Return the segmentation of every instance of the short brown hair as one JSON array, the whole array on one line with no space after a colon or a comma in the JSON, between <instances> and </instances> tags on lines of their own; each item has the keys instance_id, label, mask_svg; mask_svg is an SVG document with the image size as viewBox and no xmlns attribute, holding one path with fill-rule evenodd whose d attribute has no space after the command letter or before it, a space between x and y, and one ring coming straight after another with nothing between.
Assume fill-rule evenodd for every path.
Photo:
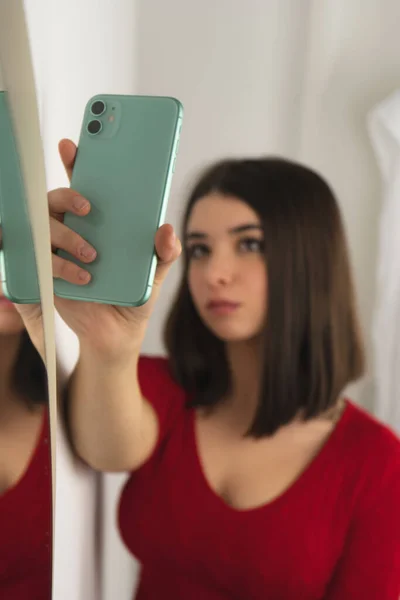
<instances>
[{"instance_id":1,"label":"short brown hair","mask_svg":"<svg viewBox=\"0 0 400 600\"><path fill-rule=\"evenodd\" d=\"M45 365L41 357L32 342L26 330L23 330L15 363L13 367L11 384L14 390L21 398L25 402L32 407L39 404L47 404L48 400L47 381L47 373Z\"/></svg>"},{"instance_id":2,"label":"short brown hair","mask_svg":"<svg viewBox=\"0 0 400 600\"><path fill-rule=\"evenodd\" d=\"M184 234L193 207L198 200L213 192L236 197L248 204L259 216L263 226L268 280L267 313L263 345L263 371L260 396L256 415L247 435L255 437L269 436L291 421L302 411L306 420L316 417L335 406L345 386L363 375L365 364L364 348L358 319L347 245L339 206L331 189L324 179L314 171L299 164L279 158L243 159L224 160L208 168L199 179L189 198L183 222ZM187 281L188 258L184 249L184 268L181 282L165 327L165 341L174 378L190 393L191 406L213 406L230 391L230 378L224 344L204 325L193 304Z\"/></svg>"}]
</instances>

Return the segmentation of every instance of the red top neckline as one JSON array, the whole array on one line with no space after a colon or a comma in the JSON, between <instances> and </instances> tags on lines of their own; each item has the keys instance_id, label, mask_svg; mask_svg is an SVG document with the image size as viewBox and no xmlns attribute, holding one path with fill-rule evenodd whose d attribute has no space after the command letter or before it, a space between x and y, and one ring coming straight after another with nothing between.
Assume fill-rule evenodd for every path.
<instances>
[{"instance_id":1,"label":"red top neckline","mask_svg":"<svg viewBox=\"0 0 400 600\"><path fill-rule=\"evenodd\" d=\"M31 456L22 474L19 479L2 493L0 493L0 504L4 500L12 499L15 494L18 493L19 489L29 483L29 479L35 475L35 465L40 459L42 443L48 444L48 440L47 435L48 431L47 424L48 418L46 407L43 411L42 422Z\"/></svg>"},{"instance_id":2,"label":"red top neckline","mask_svg":"<svg viewBox=\"0 0 400 600\"><path fill-rule=\"evenodd\" d=\"M303 487L307 485L309 479L315 477L315 471L317 471L332 451L335 451L337 441L342 434L351 415L353 407L350 400L345 399L345 407L338 421L327 439L317 454L308 464L296 479L282 492L270 501L247 509L239 509L227 504L224 500L211 486L204 471L199 452L197 440L196 423L196 411L191 408L190 425L190 440L192 447L191 449L194 457L196 470L203 487L213 502L226 510L244 518L250 517L254 514L258 515L260 512L278 509L282 509L286 502Z\"/></svg>"}]
</instances>

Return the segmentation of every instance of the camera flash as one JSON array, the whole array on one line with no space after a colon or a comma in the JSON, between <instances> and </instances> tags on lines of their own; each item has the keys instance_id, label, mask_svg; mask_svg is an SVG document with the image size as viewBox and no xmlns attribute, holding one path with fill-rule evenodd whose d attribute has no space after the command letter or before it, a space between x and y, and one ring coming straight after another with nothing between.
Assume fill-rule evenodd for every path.
<instances>
[{"instance_id":1,"label":"camera flash","mask_svg":"<svg viewBox=\"0 0 400 600\"><path fill-rule=\"evenodd\" d=\"M115 118L112 114L111 116L109 116L108 120L109 122L113 122Z\"/></svg>"}]
</instances>

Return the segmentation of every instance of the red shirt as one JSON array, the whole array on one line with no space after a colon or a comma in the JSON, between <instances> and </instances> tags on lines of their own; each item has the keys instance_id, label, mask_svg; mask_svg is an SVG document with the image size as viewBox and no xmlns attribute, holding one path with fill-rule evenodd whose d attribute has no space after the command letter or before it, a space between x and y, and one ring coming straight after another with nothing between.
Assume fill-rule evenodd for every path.
<instances>
[{"instance_id":1,"label":"red shirt","mask_svg":"<svg viewBox=\"0 0 400 600\"><path fill-rule=\"evenodd\" d=\"M160 432L158 444L150 459L128 479L121 496L119 510L119 524L122 537L130 552L141 562L142 568L137 600L398 600L400 592L400 442L391 430L348 400L345 411L330 437L318 455L292 486L275 500L257 509L238 511L228 506L212 491L204 476L197 451L194 426L194 410L185 408L186 395L172 380L165 359L141 358L139 369L139 380L144 395L154 406L160 422Z\"/></svg>"},{"instance_id":2,"label":"red shirt","mask_svg":"<svg viewBox=\"0 0 400 600\"><path fill-rule=\"evenodd\" d=\"M51 479L48 416L45 410L40 436L28 467L20 480L12 487L0 496L0 600L51 600Z\"/></svg>"}]
</instances>

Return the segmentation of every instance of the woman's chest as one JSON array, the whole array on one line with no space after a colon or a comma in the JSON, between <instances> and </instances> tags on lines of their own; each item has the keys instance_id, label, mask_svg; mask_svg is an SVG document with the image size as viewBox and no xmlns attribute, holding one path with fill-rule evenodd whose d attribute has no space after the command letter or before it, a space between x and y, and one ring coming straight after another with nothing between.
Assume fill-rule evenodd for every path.
<instances>
[{"instance_id":1,"label":"woman's chest","mask_svg":"<svg viewBox=\"0 0 400 600\"><path fill-rule=\"evenodd\" d=\"M197 419L192 423L193 442L191 446L197 465L197 470L206 487L228 505L239 511L251 510L273 502L298 485L329 437L331 430L331 424L323 423L309 426L303 429L290 429L270 438L256 439L246 438L226 427L216 419L212 420Z\"/></svg>"},{"instance_id":2,"label":"woman's chest","mask_svg":"<svg viewBox=\"0 0 400 600\"><path fill-rule=\"evenodd\" d=\"M260 592L279 598L320 599L332 573L346 534L346 510L338 493L332 494L334 483L329 477L297 488L296 493L283 495L264 506L248 510L237 510L213 490L205 474L188 429L184 428L173 436L149 463L129 480L121 498L119 519L122 536L130 551L145 565L162 565L172 571L180 572L213 586L221 586L234 597L261 598ZM268 469L263 473L260 455L246 474L243 457L239 460L236 476L233 463L228 457L217 459L217 451L209 457L211 465L215 459L215 482L225 482L228 494L236 494L235 501L252 504L257 493L265 502L265 493L268 488ZM248 495L243 490L247 480L251 489ZM220 446L221 455L229 449ZM276 479L269 489L276 489Z\"/></svg>"},{"instance_id":3,"label":"woman's chest","mask_svg":"<svg viewBox=\"0 0 400 600\"><path fill-rule=\"evenodd\" d=\"M21 413L20 418L11 419L7 426L4 425L0 430L0 497L19 482L25 475L28 470L37 450L43 426L43 416L42 411L30 414L26 411Z\"/></svg>"}]
</instances>

